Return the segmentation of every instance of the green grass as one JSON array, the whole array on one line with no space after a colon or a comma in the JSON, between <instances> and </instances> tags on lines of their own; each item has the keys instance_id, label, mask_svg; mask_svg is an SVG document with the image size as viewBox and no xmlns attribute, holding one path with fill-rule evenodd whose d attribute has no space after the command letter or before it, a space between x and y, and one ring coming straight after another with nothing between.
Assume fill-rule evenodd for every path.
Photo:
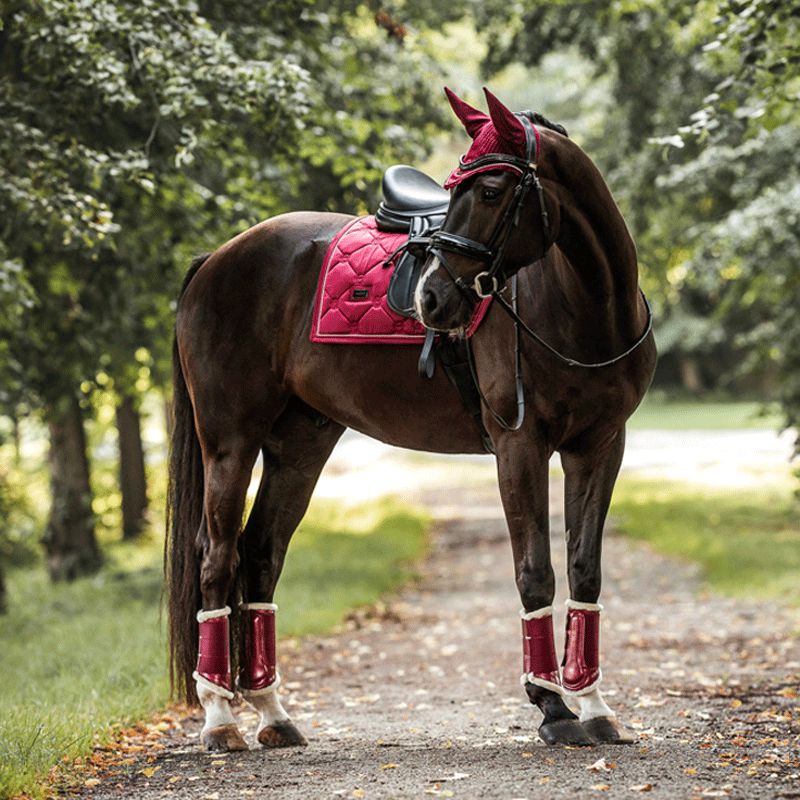
<instances>
[{"instance_id":1,"label":"green grass","mask_svg":"<svg viewBox=\"0 0 800 800\"><path fill-rule=\"evenodd\" d=\"M110 737L114 726L141 720L167 702L165 639L159 619L160 579L160 543L154 540L141 545L118 545L108 548L109 563L99 575L67 585L50 585L41 569L19 569L9 572L10 614L0 618L0 670L4 679L0 702L0 799L22 791L42 795L41 781L53 765L85 754L95 742ZM315 504L294 538L277 596L279 636L321 632L340 622L348 609L372 603L413 576L413 561L423 555L428 521L416 511L402 508L396 501L387 500L349 511L329 504Z\"/></svg>"},{"instance_id":2,"label":"green grass","mask_svg":"<svg viewBox=\"0 0 800 800\"><path fill-rule=\"evenodd\" d=\"M673 482L626 477L620 479L615 492L611 513L621 533L645 541L662 553L692 560L700 564L705 578L714 589L729 595L769 597L800 605L800 512L790 484L774 483L763 488L720 490Z\"/></svg>"},{"instance_id":3,"label":"green grass","mask_svg":"<svg viewBox=\"0 0 800 800\"><path fill-rule=\"evenodd\" d=\"M765 410L764 405L757 402L727 402L677 401L664 400L655 395L648 395L629 421L629 429L640 430L658 429L665 430L709 430L780 429L782 423L780 415L775 407L769 407Z\"/></svg>"}]
</instances>

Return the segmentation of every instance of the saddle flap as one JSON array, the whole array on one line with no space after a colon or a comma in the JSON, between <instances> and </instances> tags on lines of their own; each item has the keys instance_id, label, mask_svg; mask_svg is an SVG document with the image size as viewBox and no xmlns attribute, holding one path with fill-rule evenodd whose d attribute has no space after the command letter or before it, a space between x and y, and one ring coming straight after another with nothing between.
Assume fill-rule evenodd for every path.
<instances>
[{"instance_id":1,"label":"saddle flap","mask_svg":"<svg viewBox=\"0 0 800 800\"><path fill-rule=\"evenodd\" d=\"M387 303L391 309L402 316L416 318L416 314L414 306L414 296L419 280L424 259L416 256L407 250L398 261L394 269L387 291ZM421 217L414 217L410 222L410 236L422 235L428 231L428 220Z\"/></svg>"}]
</instances>

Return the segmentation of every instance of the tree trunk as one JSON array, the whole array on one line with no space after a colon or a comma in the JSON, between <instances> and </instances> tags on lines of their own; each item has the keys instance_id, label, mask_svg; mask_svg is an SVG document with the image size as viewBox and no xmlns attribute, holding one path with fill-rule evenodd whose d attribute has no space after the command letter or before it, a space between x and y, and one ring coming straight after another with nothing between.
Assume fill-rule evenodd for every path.
<instances>
[{"instance_id":1,"label":"tree trunk","mask_svg":"<svg viewBox=\"0 0 800 800\"><path fill-rule=\"evenodd\" d=\"M2 563L0 561L0 614L5 614L7 611L7 595L6 588L4 571Z\"/></svg>"},{"instance_id":2,"label":"tree trunk","mask_svg":"<svg viewBox=\"0 0 800 800\"><path fill-rule=\"evenodd\" d=\"M20 425L19 421L15 415L12 419L13 428L12 435L14 450L14 467L18 469L22 466L21 443L21 438Z\"/></svg>"},{"instance_id":3,"label":"tree trunk","mask_svg":"<svg viewBox=\"0 0 800 800\"><path fill-rule=\"evenodd\" d=\"M141 435L140 415L130 396L124 396L117 407L116 412L119 445L120 485L122 499L123 539L132 539L139 535L144 528L148 504L144 457Z\"/></svg>"},{"instance_id":4,"label":"tree trunk","mask_svg":"<svg viewBox=\"0 0 800 800\"><path fill-rule=\"evenodd\" d=\"M696 360L688 356L679 356L679 366L683 387L690 392L694 394L699 394L703 392L705 388L701 372L698 364Z\"/></svg>"},{"instance_id":5,"label":"tree trunk","mask_svg":"<svg viewBox=\"0 0 800 800\"><path fill-rule=\"evenodd\" d=\"M50 436L50 462L52 506L44 539L47 565L51 581L70 580L97 570L102 562L95 535L94 520L91 505L92 498L85 435L80 407L76 398L69 398L58 405L50 408L48 424Z\"/></svg>"}]
</instances>

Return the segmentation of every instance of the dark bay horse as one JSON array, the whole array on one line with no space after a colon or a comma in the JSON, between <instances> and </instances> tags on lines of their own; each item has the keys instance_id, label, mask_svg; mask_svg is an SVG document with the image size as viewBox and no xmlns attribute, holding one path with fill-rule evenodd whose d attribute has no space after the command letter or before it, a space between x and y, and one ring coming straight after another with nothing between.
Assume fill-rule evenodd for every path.
<instances>
[{"instance_id":1,"label":"dark bay horse","mask_svg":"<svg viewBox=\"0 0 800 800\"><path fill-rule=\"evenodd\" d=\"M587 744L631 740L600 695L599 633L602 530L624 449L625 423L649 386L656 359L647 306L638 288L636 249L608 188L589 158L567 137L511 112L488 92L489 116L449 94L450 102L472 138L472 146L447 183L453 192L442 232L431 240L415 300L421 322L445 335L462 336L480 295L496 293L489 312L471 339L473 367L484 396L483 421L494 449L522 607L524 688L544 715L539 731L546 743ZM257 741L268 747L306 743L278 701L273 597L289 542L305 512L321 470L347 426L387 443L417 450L447 453L484 453L481 433L441 369L429 381L418 376L416 349L407 346L320 344L309 339L316 284L329 242L352 216L301 211L279 216L253 227L193 264L186 278L178 306L174 354L175 412L170 467L169 528L166 548L173 682L186 699L200 702L207 713L202 738L209 749L234 750L246 747L229 707L236 686L260 714ZM548 530L548 459L557 450L564 468L569 588L566 648L560 667L553 642L554 581ZM255 504L242 530L246 491L259 452L265 465ZM511 425L518 412L515 363L519 363L526 414ZM565 696L580 706L578 716L568 708Z\"/></svg>"}]
</instances>

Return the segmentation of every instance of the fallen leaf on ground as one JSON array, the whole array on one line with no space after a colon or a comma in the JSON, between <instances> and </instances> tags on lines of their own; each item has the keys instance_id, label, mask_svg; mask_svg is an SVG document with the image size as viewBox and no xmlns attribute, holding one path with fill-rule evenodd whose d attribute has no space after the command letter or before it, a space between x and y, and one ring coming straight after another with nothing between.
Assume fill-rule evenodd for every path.
<instances>
[{"instance_id":1,"label":"fallen leaf on ground","mask_svg":"<svg viewBox=\"0 0 800 800\"><path fill-rule=\"evenodd\" d=\"M589 766L585 767L588 770L597 772L606 771L610 771L612 768L606 764L605 758L601 758Z\"/></svg>"},{"instance_id":2,"label":"fallen leaf on ground","mask_svg":"<svg viewBox=\"0 0 800 800\"><path fill-rule=\"evenodd\" d=\"M148 767L144 768L140 771L144 776L149 778L154 776L153 775L160 769L159 765L154 767Z\"/></svg>"},{"instance_id":3,"label":"fallen leaf on ground","mask_svg":"<svg viewBox=\"0 0 800 800\"><path fill-rule=\"evenodd\" d=\"M84 785L88 788L92 788L100 785L101 781L96 778L91 778L84 781Z\"/></svg>"},{"instance_id":4,"label":"fallen leaf on ground","mask_svg":"<svg viewBox=\"0 0 800 800\"><path fill-rule=\"evenodd\" d=\"M633 785L629 787L631 791L642 793L645 792L650 792L653 788L653 784L649 783L643 783L645 784Z\"/></svg>"},{"instance_id":5,"label":"fallen leaf on ground","mask_svg":"<svg viewBox=\"0 0 800 800\"><path fill-rule=\"evenodd\" d=\"M394 763L386 763L381 766L381 769L385 770L394 769L398 768L398 764Z\"/></svg>"},{"instance_id":6,"label":"fallen leaf on ground","mask_svg":"<svg viewBox=\"0 0 800 800\"><path fill-rule=\"evenodd\" d=\"M609 784L595 784L590 787L593 791L609 791L611 787Z\"/></svg>"}]
</instances>

